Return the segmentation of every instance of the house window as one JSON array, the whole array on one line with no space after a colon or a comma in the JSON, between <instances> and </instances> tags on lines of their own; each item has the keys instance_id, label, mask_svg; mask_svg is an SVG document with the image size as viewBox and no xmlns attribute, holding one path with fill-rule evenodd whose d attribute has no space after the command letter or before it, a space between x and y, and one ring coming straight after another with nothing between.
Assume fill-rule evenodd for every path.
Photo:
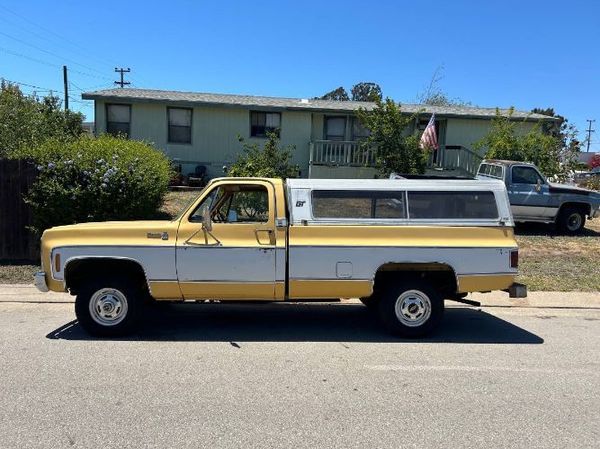
<instances>
[{"instance_id":1,"label":"house window","mask_svg":"<svg viewBox=\"0 0 600 449\"><path fill-rule=\"evenodd\" d=\"M108 134L117 135L123 135L128 138L130 134L131 110L131 105L113 104L107 104L106 108L107 120L107 125L106 130Z\"/></svg>"},{"instance_id":2,"label":"house window","mask_svg":"<svg viewBox=\"0 0 600 449\"><path fill-rule=\"evenodd\" d=\"M168 143L174 143L191 144L192 117L192 109L184 108L168 108Z\"/></svg>"},{"instance_id":3,"label":"house window","mask_svg":"<svg viewBox=\"0 0 600 449\"><path fill-rule=\"evenodd\" d=\"M275 133L279 138L281 125L281 114L277 112L267 112L251 111L251 137L267 137L267 133Z\"/></svg>"},{"instance_id":4,"label":"house window","mask_svg":"<svg viewBox=\"0 0 600 449\"><path fill-rule=\"evenodd\" d=\"M361 122L357 117L352 117L352 140L364 140L368 138L370 134L370 132Z\"/></svg>"},{"instance_id":5,"label":"house window","mask_svg":"<svg viewBox=\"0 0 600 449\"><path fill-rule=\"evenodd\" d=\"M346 121L346 117L342 116L331 116L329 117L325 117L325 139L328 140L341 141L345 140Z\"/></svg>"}]
</instances>

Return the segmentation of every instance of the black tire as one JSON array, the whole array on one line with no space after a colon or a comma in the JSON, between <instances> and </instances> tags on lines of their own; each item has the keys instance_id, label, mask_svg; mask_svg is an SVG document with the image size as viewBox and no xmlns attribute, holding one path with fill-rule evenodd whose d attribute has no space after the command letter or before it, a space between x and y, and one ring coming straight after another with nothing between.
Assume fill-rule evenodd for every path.
<instances>
[{"instance_id":1,"label":"black tire","mask_svg":"<svg viewBox=\"0 0 600 449\"><path fill-rule=\"evenodd\" d=\"M380 299L379 297L375 295L370 295L372 296L359 298L361 302L371 310L375 310Z\"/></svg>"},{"instance_id":2,"label":"black tire","mask_svg":"<svg viewBox=\"0 0 600 449\"><path fill-rule=\"evenodd\" d=\"M75 314L82 328L92 336L105 337L123 336L134 332L137 326L143 303L143 293L132 282L116 277L96 279L83 283L78 292L75 303ZM94 307L95 312L91 312Z\"/></svg>"},{"instance_id":3,"label":"black tire","mask_svg":"<svg viewBox=\"0 0 600 449\"><path fill-rule=\"evenodd\" d=\"M390 285L382 292L381 299L378 303L378 310L380 319L388 331L395 335L411 338L421 337L430 333L438 326L442 319L444 311L444 302L438 291L422 281L414 280Z\"/></svg>"},{"instance_id":4,"label":"black tire","mask_svg":"<svg viewBox=\"0 0 600 449\"><path fill-rule=\"evenodd\" d=\"M581 208L571 207L563 207L561 210L557 219L557 228L562 233L570 235L581 233L585 225L586 219L586 215Z\"/></svg>"}]
</instances>

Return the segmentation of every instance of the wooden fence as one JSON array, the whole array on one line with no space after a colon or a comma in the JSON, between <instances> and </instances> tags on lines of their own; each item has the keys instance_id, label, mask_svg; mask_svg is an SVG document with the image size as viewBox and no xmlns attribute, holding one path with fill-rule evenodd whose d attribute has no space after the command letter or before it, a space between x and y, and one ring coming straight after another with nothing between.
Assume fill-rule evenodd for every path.
<instances>
[{"instance_id":1,"label":"wooden fence","mask_svg":"<svg viewBox=\"0 0 600 449\"><path fill-rule=\"evenodd\" d=\"M27 228L32 222L32 213L29 207L23 202L23 197L36 178L36 169L32 164L25 161L0 159L0 260L30 260L35 261L39 260L39 245L38 241Z\"/></svg>"}]
</instances>

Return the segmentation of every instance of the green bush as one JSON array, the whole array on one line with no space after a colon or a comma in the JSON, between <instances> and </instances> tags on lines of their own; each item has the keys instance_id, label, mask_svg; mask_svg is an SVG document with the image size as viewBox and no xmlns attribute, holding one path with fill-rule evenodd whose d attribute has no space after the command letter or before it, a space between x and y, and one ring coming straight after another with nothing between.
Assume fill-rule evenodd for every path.
<instances>
[{"instance_id":1,"label":"green bush","mask_svg":"<svg viewBox=\"0 0 600 449\"><path fill-rule=\"evenodd\" d=\"M227 175L233 177L257 177L280 178L284 179L297 177L299 172L299 167L291 162L292 154L296 146L290 145L280 148L280 141L276 133L269 132L263 147L256 143L246 143L243 138L239 137L238 138L243 147L243 153L238 156L236 161L228 168Z\"/></svg>"},{"instance_id":2,"label":"green bush","mask_svg":"<svg viewBox=\"0 0 600 449\"><path fill-rule=\"evenodd\" d=\"M49 140L33 149L20 151L19 156L34 161L40 174L24 199L32 206L34 218L33 230L39 233L52 226L93 221L142 219L155 218L168 188L168 183L171 173L168 159L161 153L143 142L108 136L96 138L82 137L72 142L66 143L56 140Z\"/></svg>"}]
</instances>

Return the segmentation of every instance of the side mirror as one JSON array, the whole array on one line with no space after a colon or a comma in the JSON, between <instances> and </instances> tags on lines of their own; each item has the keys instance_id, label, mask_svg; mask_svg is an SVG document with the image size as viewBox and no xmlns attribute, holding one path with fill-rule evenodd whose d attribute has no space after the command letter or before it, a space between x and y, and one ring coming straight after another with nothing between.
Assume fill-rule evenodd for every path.
<instances>
[{"instance_id":1,"label":"side mirror","mask_svg":"<svg viewBox=\"0 0 600 449\"><path fill-rule=\"evenodd\" d=\"M212 222L209 211L202 216L202 227L205 231L210 232L212 231Z\"/></svg>"}]
</instances>

